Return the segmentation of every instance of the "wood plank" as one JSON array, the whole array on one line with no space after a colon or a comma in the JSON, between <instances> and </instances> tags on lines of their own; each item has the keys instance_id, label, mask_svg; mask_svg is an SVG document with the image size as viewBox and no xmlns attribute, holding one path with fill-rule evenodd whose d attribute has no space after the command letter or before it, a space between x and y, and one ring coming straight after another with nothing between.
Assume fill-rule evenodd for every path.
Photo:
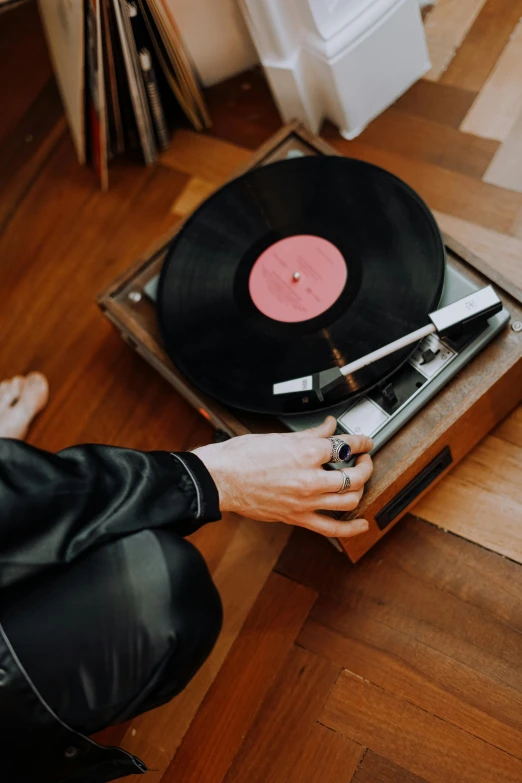
<instances>
[{"instance_id":1,"label":"wood plank","mask_svg":"<svg viewBox=\"0 0 522 783\"><path fill-rule=\"evenodd\" d=\"M264 701L250 730L224 779L225 783L236 781L248 781L252 783L286 783L300 760L309 735L340 672L340 668L327 659L318 657L305 650L294 647ZM349 753L349 764L354 772L364 750L350 741L347 746ZM345 774L345 779L349 781L352 777Z\"/></svg>"},{"instance_id":2,"label":"wood plank","mask_svg":"<svg viewBox=\"0 0 522 783\"><path fill-rule=\"evenodd\" d=\"M45 370L46 361L52 357L51 345L56 344L54 338L47 348L44 342L48 319L61 312L63 308L50 305L57 292L71 273L69 264L57 264L55 259L62 259L71 245L71 238L63 229L64 223L55 216L71 216L68 225L74 240L74 229L81 223L77 219L90 199L92 178L85 170L80 171L73 154L69 139L64 138L50 158L45 174L35 183L0 238L1 253L4 260L2 280L4 291L11 304L0 312L0 333L9 334L9 340L5 340L0 363L0 373L12 374L14 366L20 372L31 366L38 349L40 366ZM52 181L59 182L61 186L49 187ZM73 285L68 289L72 294L77 288ZM83 301L80 294L77 306ZM55 278L48 275L51 270Z\"/></svg>"},{"instance_id":3,"label":"wood plank","mask_svg":"<svg viewBox=\"0 0 522 783\"><path fill-rule=\"evenodd\" d=\"M421 501L417 510L423 518L444 529L522 563L522 547L520 527L521 504L502 498L502 514L499 514L496 503L497 495L480 491L472 482L462 480L459 475L450 474L446 484L439 492L436 487L426 499Z\"/></svg>"},{"instance_id":4,"label":"wood plank","mask_svg":"<svg viewBox=\"0 0 522 783\"><path fill-rule=\"evenodd\" d=\"M395 764L391 761L371 751L367 751L362 762L357 771L353 779L353 783L427 783L424 779Z\"/></svg>"},{"instance_id":5,"label":"wood plank","mask_svg":"<svg viewBox=\"0 0 522 783\"><path fill-rule=\"evenodd\" d=\"M520 598L522 587L522 573L517 564L421 521L408 517L377 546L373 548L356 567L350 568L328 543L300 531L294 532L277 565L278 571L325 596L334 598L345 606L412 637L419 645L423 644L509 687L522 691L522 674L520 670L522 613ZM477 574L488 574L488 579L477 578Z\"/></svg>"},{"instance_id":6,"label":"wood plank","mask_svg":"<svg viewBox=\"0 0 522 783\"><path fill-rule=\"evenodd\" d=\"M415 513L428 521L522 564L522 488L520 480L520 467L522 463L522 445L514 445L492 434L477 446L463 462L456 466L447 479L425 496L415 508Z\"/></svg>"},{"instance_id":7,"label":"wood plank","mask_svg":"<svg viewBox=\"0 0 522 783\"><path fill-rule=\"evenodd\" d=\"M510 228L510 234L522 240L522 207L515 217Z\"/></svg>"},{"instance_id":8,"label":"wood plank","mask_svg":"<svg viewBox=\"0 0 522 783\"><path fill-rule=\"evenodd\" d=\"M329 729L318 723L313 726L302 751L287 779L287 783L342 783L350 783L366 750L340 734ZM370 783L378 783L375 777ZM413 781L404 781L401 783L416 783Z\"/></svg>"},{"instance_id":9,"label":"wood plank","mask_svg":"<svg viewBox=\"0 0 522 783\"><path fill-rule=\"evenodd\" d=\"M107 324L100 321L94 302L96 292L106 275L110 277L150 243L167 216L171 223L174 219L167 211L177 190L186 181L184 175L165 169L149 170L113 169L114 188L106 194L100 193L91 174L78 166L68 138L54 160L57 167L62 166L64 155L71 166L63 188L55 188L49 193L46 178L39 182L11 222L2 242L4 258L16 258L17 262L7 267L4 284L17 306L6 313L6 318L16 319L17 341L10 340L1 359L7 366L19 364L18 347L22 342L29 367L36 361L49 376L52 384L63 372L64 362L70 365L72 356L90 356L89 346L94 346L101 334L109 334ZM96 394L79 414L67 415L76 408L71 383L79 383L75 375L83 370L81 363L74 362L64 381L63 393L54 391L48 410L54 423L47 434L51 442L47 448L60 448L67 444L55 442L59 433L64 434L57 422L62 421L72 428L69 434L77 435L91 405L96 405ZM71 299L63 296L50 308L57 289L67 291ZM24 231L27 215L31 215L33 231ZM70 258L74 272L68 263L59 264L56 259ZM60 221L48 218L58 207ZM58 350L54 349L58 332L61 336ZM39 420L40 427L48 420L46 415ZM110 361L105 370L110 376ZM78 309L85 314L78 319ZM54 175L54 162L49 171ZM47 341L49 348L41 352ZM76 220L81 211L83 220ZM36 300L34 290L40 291ZM18 317L23 307L23 318ZM62 231L67 223L68 232Z\"/></svg>"},{"instance_id":10,"label":"wood plank","mask_svg":"<svg viewBox=\"0 0 522 783\"><path fill-rule=\"evenodd\" d=\"M508 137L496 153L484 175L484 181L522 193L522 99L516 108L520 113ZM520 77L521 86L522 88L522 77ZM522 49L522 42L519 47Z\"/></svg>"},{"instance_id":11,"label":"wood plank","mask_svg":"<svg viewBox=\"0 0 522 783\"><path fill-rule=\"evenodd\" d=\"M154 379L147 373L140 374L140 378L132 381L132 393L124 395L118 385L118 378L128 378L131 372L138 373L140 368L129 362L129 352L125 345L118 344L115 334L109 330L97 334L95 319L89 319L84 324L85 329L78 330L69 343L67 339L57 352L58 357L42 357L39 363L51 378L54 384L50 402L52 417L42 416L31 431L31 439L34 444L47 443L50 450L58 450L69 446L75 442L92 442L118 444L118 432L124 415L132 419L137 413L136 402L140 394L150 392L154 397ZM59 361L74 353L82 357L82 361L71 367L69 377L59 384ZM85 403L79 411L73 394L80 384L85 395ZM60 431L53 430L53 421L59 423Z\"/></svg>"},{"instance_id":12,"label":"wood plank","mask_svg":"<svg viewBox=\"0 0 522 783\"><path fill-rule=\"evenodd\" d=\"M521 110L522 104L522 24L520 21L514 29L510 39L474 103L464 120L461 126L462 131L502 142L506 140L513 129Z\"/></svg>"},{"instance_id":13,"label":"wood plank","mask_svg":"<svg viewBox=\"0 0 522 783\"><path fill-rule=\"evenodd\" d=\"M428 14L424 25L429 54L432 64L432 68L424 78L433 82L437 81L447 69L449 65L481 10L486 0L438 0L432 11Z\"/></svg>"},{"instance_id":14,"label":"wood plank","mask_svg":"<svg viewBox=\"0 0 522 783\"><path fill-rule=\"evenodd\" d=\"M435 41L450 46L455 50L460 46L481 10L486 0L438 0L433 9L427 16L424 27L428 43Z\"/></svg>"},{"instance_id":15,"label":"wood plank","mask_svg":"<svg viewBox=\"0 0 522 783\"><path fill-rule=\"evenodd\" d=\"M209 182L208 180L197 177L191 177L186 186L173 204L171 209L172 213L180 217L185 217L190 214L217 189L215 182Z\"/></svg>"},{"instance_id":16,"label":"wood plank","mask_svg":"<svg viewBox=\"0 0 522 783\"><path fill-rule=\"evenodd\" d=\"M225 141L206 135L201 135L191 131L178 131L175 135L168 150L162 154L160 160L163 165L173 168L180 172L220 185L235 172L238 168L246 163L250 156L250 152L243 148Z\"/></svg>"},{"instance_id":17,"label":"wood plank","mask_svg":"<svg viewBox=\"0 0 522 783\"><path fill-rule=\"evenodd\" d=\"M205 96L212 121L211 135L254 151L282 126L282 121L261 66L258 66L230 78L205 90Z\"/></svg>"},{"instance_id":18,"label":"wood plank","mask_svg":"<svg viewBox=\"0 0 522 783\"><path fill-rule=\"evenodd\" d=\"M250 613L226 660L189 729L173 761L161 781L165 783L181 780L185 783L217 783L223 779L273 682L285 660L297 634L315 600L314 592L274 573L269 578ZM205 738L205 750L201 752L201 739Z\"/></svg>"},{"instance_id":19,"label":"wood plank","mask_svg":"<svg viewBox=\"0 0 522 783\"><path fill-rule=\"evenodd\" d=\"M462 133L452 127L416 116L410 116L393 108L388 110L375 120L370 125L358 138L357 142L364 145L386 149L386 153L395 153L455 171L480 179L484 174L499 146L497 142Z\"/></svg>"},{"instance_id":20,"label":"wood plank","mask_svg":"<svg viewBox=\"0 0 522 783\"><path fill-rule=\"evenodd\" d=\"M98 286L129 264L135 253L143 252L166 223L171 226L176 219L168 213L172 201L188 181L186 175L164 168L148 169L114 165L112 172L112 188L107 194L100 193L92 173L79 165L74 158L71 143L67 137L50 160L46 177L36 184L3 237L4 253L18 262L7 270L12 286L39 285L68 285L68 290L78 289L79 300L91 305ZM75 280L71 281L69 265L57 263L57 258L70 253L76 261ZM49 188L48 178L55 177L62 187ZM32 232L23 231L29 215L33 226ZM42 306L39 300L32 305L31 316L36 308ZM132 215L132 224L124 223L128 215ZM82 221L77 220L78 210L82 210ZM68 219L68 232L62 230ZM88 284L88 290L82 290L81 284ZM30 282L25 276L31 269ZM84 258L89 264L77 263ZM72 308L66 308L73 317ZM52 269L53 279L48 275ZM58 213L60 220L53 218ZM96 315L95 307L91 312Z\"/></svg>"},{"instance_id":21,"label":"wood plank","mask_svg":"<svg viewBox=\"0 0 522 783\"><path fill-rule=\"evenodd\" d=\"M394 110L403 111L407 114L419 116L431 121L448 125L457 129L468 112L476 97L476 93L458 88L450 85L446 85L421 79L417 82L392 105Z\"/></svg>"},{"instance_id":22,"label":"wood plank","mask_svg":"<svg viewBox=\"0 0 522 783\"><path fill-rule=\"evenodd\" d=\"M441 598L446 595L461 602L463 609L478 609L485 625L490 617L508 630L517 629L522 625L522 606L519 599L522 588L522 569L516 564L496 554L457 537L449 535L415 518L411 518L397 532L397 540L390 543L389 562L390 569L406 583L411 577L430 587ZM468 629L455 627L456 638L468 637ZM382 569L378 552L372 565L379 573ZM475 578L477 573L488 573L487 583ZM489 645L480 643L480 633L477 637L480 649L487 650ZM453 567L457 560L458 568Z\"/></svg>"},{"instance_id":23,"label":"wood plank","mask_svg":"<svg viewBox=\"0 0 522 783\"><path fill-rule=\"evenodd\" d=\"M52 69L36 3L29 3L2 14L0 26L0 84L2 88L2 113L0 125L0 143L4 142L13 132L52 75Z\"/></svg>"},{"instance_id":24,"label":"wood plank","mask_svg":"<svg viewBox=\"0 0 522 783\"><path fill-rule=\"evenodd\" d=\"M517 662L522 654L520 635L522 616L519 597L522 593L522 570L513 563L467 542L411 519L390 535L380 549L374 550L354 569L342 572L342 564L327 548L315 546L308 536L294 534L278 565L284 573L320 591L322 595L298 637L298 643L317 653L326 655L337 663L458 725L516 754L520 754L522 723L522 680ZM502 658L502 648L489 648L479 636L469 637L469 625L475 623L485 628L494 616L501 627L507 627L514 644L515 656L508 665ZM404 604L402 593L423 591L431 584L432 599L425 592L420 605L414 599L408 608ZM430 602L439 605L439 619L431 618L426 610ZM477 578L477 574L487 574L487 580ZM451 630L444 622L450 618Z\"/></svg>"},{"instance_id":25,"label":"wood plank","mask_svg":"<svg viewBox=\"0 0 522 783\"><path fill-rule=\"evenodd\" d=\"M34 179L43 167L56 144L66 131L66 125L61 102L54 80L50 80L38 95L18 125L2 144L0 150L0 233Z\"/></svg>"},{"instance_id":26,"label":"wood plank","mask_svg":"<svg viewBox=\"0 0 522 783\"><path fill-rule=\"evenodd\" d=\"M459 240L443 231L442 235L454 263L456 259L462 259L464 263L459 268L464 272L473 268L474 282L479 286L485 279L489 281L500 290L508 303L510 313L514 320L522 320L522 289L509 280L504 274L463 245ZM505 417L513 410L520 401L515 393L512 398L511 407L507 406L504 413ZM474 359L473 368L475 370L482 365L482 372L486 369L480 356ZM514 348L513 338L510 333L505 333L510 345ZM494 342L489 353L497 352L499 344ZM499 416L492 427L500 423L502 416ZM491 430L484 430L483 437ZM519 388L518 380L515 389ZM515 363L515 373L518 367ZM474 443L477 445L479 439Z\"/></svg>"},{"instance_id":27,"label":"wood plank","mask_svg":"<svg viewBox=\"0 0 522 783\"><path fill-rule=\"evenodd\" d=\"M500 684L498 680L427 645L397 628L373 619L371 613L361 613L332 598L320 598L298 637L298 643L317 655L323 655L354 674L459 728L517 757L522 759L522 694L514 688Z\"/></svg>"},{"instance_id":28,"label":"wood plank","mask_svg":"<svg viewBox=\"0 0 522 783\"><path fill-rule=\"evenodd\" d=\"M441 229L452 236L493 267L519 288L522 288L522 243L519 239L484 227L475 223L435 210L434 214Z\"/></svg>"},{"instance_id":29,"label":"wood plank","mask_svg":"<svg viewBox=\"0 0 522 783\"><path fill-rule=\"evenodd\" d=\"M477 92L481 90L500 56L522 14L522 0L486 0L479 14L445 73L441 77L441 83L455 86Z\"/></svg>"},{"instance_id":30,"label":"wood plank","mask_svg":"<svg viewBox=\"0 0 522 783\"><path fill-rule=\"evenodd\" d=\"M522 447L522 406L519 406L516 410L499 425L495 431L495 435L505 441L519 447Z\"/></svg>"},{"instance_id":31,"label":"wood plank","mask_svg":"<svg viewBox=\"0 0 522 783\"><path fill-rule=\"evenodd\" d=\"M446 783L451 780L457 780L461 783L473 783L490 780L493 769L496 778L507 783L519 783L522 776L522 761L486 743L474 736L401 699L345 670L341 675L333 689L321 715L321 722L348 737L432 783Z\"/></svg>"},{"instance_id":32,"label":"wood plank","mask_svg":"<svg viewBox=\"0 0 522 783\"><path fill-rule=\"evenodd\" d=\"M408 156L390 152L363 144L358 140L348 141L341 138L337 130L327 123L324 130L323 137L342 154L371 162L393 173L405 181L418 192L432 209L447 213L502 233L509 233L512 225L522 207L522 194L515 193L430 163L412 159Z\"/></svg>"},{"instance_id":33,"label":"wood plank","mask_svg":"<svg viewBox=\"0 0 522 783\"><path fill-rule=\"evenodd\" d=\"M455 55L455 48L450 44L442 42L427 40L429 58L431 65L430 70L422 77L427 81L436 83L446 71Z\"/></svg>"},{"instance_id":34,"label":"wood plank","mask_svg":"<svg viewBox=\"0 0 522 783\"><path fill-rule=\"evenodd\" d=\"M437 80L444 71L462 42L484 4L485 0L463 0L463 2L455 2L455 0L438 0L424 20L424 26L430 58L435 66L426 78ZM443 57L442 52L446 52L446 62L444 66L440 67Z\"/></svg>"}]
</instances>

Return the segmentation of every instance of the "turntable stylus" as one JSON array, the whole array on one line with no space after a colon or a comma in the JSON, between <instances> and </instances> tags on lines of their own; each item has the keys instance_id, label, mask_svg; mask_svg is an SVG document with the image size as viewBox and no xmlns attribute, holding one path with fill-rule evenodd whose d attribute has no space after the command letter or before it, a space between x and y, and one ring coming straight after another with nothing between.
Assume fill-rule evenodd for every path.
<instances>
[{"instance_id":1,"label":"turntable stylus","mask_svg":"<svg viewBox=\"0 0 522 783\"><path fill-rule=\"evenodd\" d=\"M331 368L322 372L273 385L273 395L293 394L313 391L322 399L333 387L345 377L393 353L417 342L431 334L437 332L443 337L479 321L484 321L502 310L503 305L492 286L488 286L428 315L431 323L339 368Z\"/></svg>"}]
</instances>

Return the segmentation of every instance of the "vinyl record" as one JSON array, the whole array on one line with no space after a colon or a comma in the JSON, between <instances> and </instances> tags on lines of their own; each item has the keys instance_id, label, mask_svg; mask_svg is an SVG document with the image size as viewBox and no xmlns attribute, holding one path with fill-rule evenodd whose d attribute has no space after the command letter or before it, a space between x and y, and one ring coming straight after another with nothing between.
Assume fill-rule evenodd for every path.
<instances>
[{"instance_id":1,"label":"vinyl record","mask_svg":"<svg viewBox=\"0 0 522 783\"><path fill-rule=\"evenodd\" d=\"M273 384L346 364L426 324L428 314L438 306L444 281L445 250L437 224L423 201L403 182L382 169L354 159L335 157L303 157L261 166L228 183L197 210L174 239L163 266L158 293L158 317L166 348L175 365L201 390L231 407L263 413L289 413L287 398L273 395ZM413 352L415 345L348 376L343 396L347 399L369 390L399 367ZM322 407L311 399L309 409Z\"/></svg>"}]
</instances>

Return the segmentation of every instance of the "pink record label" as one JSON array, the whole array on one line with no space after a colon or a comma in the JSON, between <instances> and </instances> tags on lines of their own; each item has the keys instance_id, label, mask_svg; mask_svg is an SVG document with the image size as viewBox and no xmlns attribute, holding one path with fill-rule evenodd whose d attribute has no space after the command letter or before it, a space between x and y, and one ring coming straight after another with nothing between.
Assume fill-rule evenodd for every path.
<instances>
[{"instance_id":1,"label":"pink record label","mask_svg":"<svg viewBox=\"0 0 522 783\"><path fill-rule=\"evenodd\" d=\"M250 274L249 291L254 304L264 315L281 322L300 322L319 316L331 307L341 295L347 280L347 266L341 253L335 245L323 238L311 235L296 235L281 240L268 247L259 257L254 264Z\"/></svg>"}]
</instances>

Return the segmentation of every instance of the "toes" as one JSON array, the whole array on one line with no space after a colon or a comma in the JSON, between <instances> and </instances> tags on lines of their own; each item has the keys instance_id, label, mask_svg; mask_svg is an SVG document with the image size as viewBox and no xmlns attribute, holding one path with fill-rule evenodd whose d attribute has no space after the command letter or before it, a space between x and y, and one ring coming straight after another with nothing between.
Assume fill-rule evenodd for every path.
<instances>
[{"instance_id":1,"label":"toes","mask_svg":"<svg viewBox=\"0 0 522 783\"><path fill-rule=\"evenodd\" d=\"M25 377L17 376L11 380L0 383L0 437L23 439L31 422L37 413L46 405L49 394L49 388L47 380L41 373L33 372Z\"/></svg>"},{"instance_id":2,"label":"toes","mask_svg":"<svg viewBox=\"0 0 522 783\"><path fill-rule=\"evenodd\" d=\"M30 416L33 416L45 407L49 396L49 385L45 376L39 372L32 372L25 377L20 397L19 402L25 409Z\"/></svg>"},{"instance_id":3,"label":"toes","mask_svg":"<svg viewBox=\"0 0 522 783\"><path fill-rule=\"evenodd\" d=\"M21 395L25 381L22 376L15 376L15 377L0 384L0 408L5 409L11 407L17 402Z\"/></svg>"},{"instance_id":4,"label":"toes","mask_svg":"<svg viewBox=\"0 0 522 783\"><path fill-rule=\"evenodd\" d=\"M11 398L9 404L11 406L16 405L22 395L24 389L25 383L25 379L21 376L15 376L11 382L11 386L10 390Z\"/></svg>"},{"instance_id":5,"label":"toes","mask_svg":"<svg viewBox=\"0 0 522 783\"><path fill-rule=\"evenodd\" d=\"M4 406L4 400L6 399L7 395L7 391L9 387L9 381L4 381L0 383L0 406Z\"/></svg>"}]
</instances>

